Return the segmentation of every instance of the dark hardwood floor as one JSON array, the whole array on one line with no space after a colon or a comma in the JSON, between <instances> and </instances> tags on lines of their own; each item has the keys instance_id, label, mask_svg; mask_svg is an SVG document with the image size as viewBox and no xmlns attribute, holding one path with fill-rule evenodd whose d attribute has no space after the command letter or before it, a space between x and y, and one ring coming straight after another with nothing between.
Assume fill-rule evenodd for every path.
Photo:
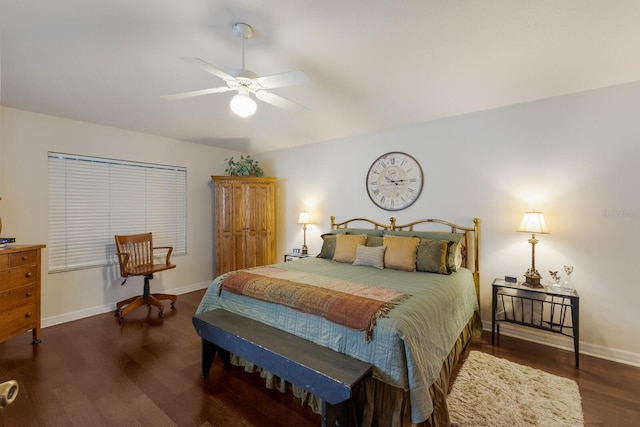
<instances>
[{"instance_id":1,"label":"dark hardwood floor","mask_svg":"<svg viewBox=\"0 0 640 427\"><path fill-rule=\"evenodd\" d=\"M0 410L0 426L149 426L318 426L321 418L290 395L264 389L264 379L235 367L224 369L217 359L209 379L200 379L200 340L190 322L204 291L197 291L179 296L175 311L165 310L165 317L159 321L154 308L149 316L146 308L140 308L129 314L121 326L110 313L43 329L41 345L30 345L30 334L25 334L0 344L0 383L13 378L19 381L21 389L15 403ZM576 380L580 387L586 424L593 426L636 426L640 417L640 369L581 355L581 370L573 368L573 353L502 336L498 346L492 347L488 335L473 341L470 348L488 353Z\"/></svg>"}]
</instances>

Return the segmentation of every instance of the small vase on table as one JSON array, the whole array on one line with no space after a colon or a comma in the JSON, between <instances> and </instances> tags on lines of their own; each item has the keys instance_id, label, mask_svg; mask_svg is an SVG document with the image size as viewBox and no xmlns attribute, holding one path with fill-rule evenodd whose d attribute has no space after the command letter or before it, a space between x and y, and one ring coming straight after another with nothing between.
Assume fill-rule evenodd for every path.
<instances>
[{"instance_id":1,"label":"small vase on table","mask_svg":"<svg viewBox=\"0 0 640 427\"><path fill-rule=\"evenodd\" d=\"M571 281L571 275L575 267L571 266L564 265L564 270L567 276L562 286L564 291L565 290L570 292L574 290L574 288Z\"/></svg>"}]
</instances>

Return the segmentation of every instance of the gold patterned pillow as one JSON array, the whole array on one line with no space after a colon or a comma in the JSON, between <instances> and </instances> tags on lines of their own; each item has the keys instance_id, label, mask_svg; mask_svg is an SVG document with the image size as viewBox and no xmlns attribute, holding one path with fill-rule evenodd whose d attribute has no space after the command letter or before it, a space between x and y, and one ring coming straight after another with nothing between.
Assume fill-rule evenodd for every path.
<instances>
[{"instance_id":1,"label":"gold patterned pillow","mask_svg":"<svg viewBox=\"0 0 640 427\"><path fill-rule=\"evenodd\" d=\"M357 245L365 245L367 235L356 235L338 234L336 237L336 246L333 261L352 264L355 259Z\"/></svg>"},{"instance_id":2,"label":"gold patterned pillow","mask_svg":"<svg viewBox=\"0 0 640 427\"><path fill-rule=\"evenodd\" d=\"M414 237L404 237L385 235L383 239L383 244L386 248L384 259L384 264L386 268L402 270L411 272L416 271L416 260L417 248L421 239Z\"/></svg>"}]
</instances>

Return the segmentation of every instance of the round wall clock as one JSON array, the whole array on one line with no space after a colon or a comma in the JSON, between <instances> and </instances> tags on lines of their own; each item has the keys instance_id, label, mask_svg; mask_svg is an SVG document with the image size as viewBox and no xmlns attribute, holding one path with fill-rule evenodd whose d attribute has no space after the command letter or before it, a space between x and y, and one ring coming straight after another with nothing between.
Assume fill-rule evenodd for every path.
<instances>
[{"instance_id":1,"label":"round wall clock","mask_svg":"<svg viewBox=\"0 0 640 427\"><path fill-rule=\"evenodd\" d=\"M400 152L390 152L381 156L373 162L369 169L366 179L366 185L369 196L376 205L383 209L393 211L405 209L415 202L421 193L423 185L423 173L420 164L410 155Z\"/></svg>"}]
</instances>

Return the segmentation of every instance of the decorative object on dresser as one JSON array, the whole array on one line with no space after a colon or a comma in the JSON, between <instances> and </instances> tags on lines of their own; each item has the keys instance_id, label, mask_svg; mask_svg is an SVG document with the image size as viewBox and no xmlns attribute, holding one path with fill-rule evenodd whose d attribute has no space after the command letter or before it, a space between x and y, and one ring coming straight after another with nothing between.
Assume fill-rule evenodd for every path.
<instances>
[{"instance_id":1,"label":"decorative object on dresser","mask_svg":"<svg viewBox=\"0 0 640 427\"><path fill-rule=\"evenodd\" d=\"M215 176L211 176L214 183L214 235L216 276L234 270L275 263L275 177Z\"/></svg>"},{"instance_id":2,"label":"decorative object on dresser","mask_svg":"<svg viewBox=\"0 0 640 427\"><path fill-rule=\"evenodd\" d=\"M531 268L529 268L525 275L525 285L534 288L540 288L544 287L540 283L541 276L535 267L535 246L539 241L535 238L535 234L549 234L549 232L542 212L536 212L535 210L531 212L525 212L523 219L517 231L531 233L531 237L528 241L531 245Z\"/></svg>"},{"instance_id":3,"label":"decorative object on dresser","mask_svg":"<svg viewBox=\"0 0 640 427\"><path fill-rule=\"evenodd\" d=\"M303 226L303 241L302 252L301 250L302 255L307 255L308 253L308 249L306 243L306 236L307 224L310 224L310 217L308 212L304 211L300 213L298 220L298 224L302 224Z\"/></svg>"},{"instance_id":4,"label":"decorative object on dresser","mask_svg":"<svg viewBox=\"0 0 640 427\"><path fill-rule=\"evenodd\" d=\"M123 316L141 305L154 305L159 309L158 317L162 317L164 306L161 300L170 300L172 310L175 306L176 296L162 293L150 293L150 282L154 273L175 268L177 265L171 264L170 257L173 250L172 246L153 246L152 233L144 233L133 235L115 235L115 241L121 276L125 278L121 285L125 284L129 276L144 276L144 286L142 295L129 298L117 303L115 313L121 323L125 320ZM155 263L154 254L157 250L165 252L165 263Z\"/></svg>"},{"instance_id":5,"label":"decorative object on dresser","mask_svg":"<svg viewBox=\"0 0 640 427\"><path fill-rule=\"evenodd\" d=\"M0 237L0 249L4 249L8 243L15 243L16 239L11 237Z\"/></svg>"},{"instance_id":6,"label":"decorative object on dresser","mask_svg":"<svg viewBox=\"0 0 640 427\"><path fill-rule=\"evenodd\" d=\"M383 209L393 211L405 209L414 203L420 195L423 185L423 173L420 165L416 159L406 153L398 152L389 152L377 158L370 167L366 179L366 187L370 198L374 204Z\"/></svg>"},{"instance_id":7,"label":"decorative object on dresser","mask_svg":"<svg viewBox=\"0 0 640 427\"><path fill-rule=\"evenodd\" d=\"M46 245L10 245L0 251L0 315L2 319L0 323L0 342L31 330L33 344L40 343L41 315L41 250Z\"/></svg>"}]
</instances>

